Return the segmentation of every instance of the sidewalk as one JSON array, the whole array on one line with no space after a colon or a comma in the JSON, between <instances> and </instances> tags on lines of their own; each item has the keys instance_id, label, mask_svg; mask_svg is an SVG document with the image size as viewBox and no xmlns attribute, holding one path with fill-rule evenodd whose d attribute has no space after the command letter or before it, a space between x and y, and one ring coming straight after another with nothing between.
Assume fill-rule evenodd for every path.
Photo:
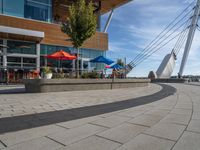
<instances>
[{"instance_id":1,"label":"sidewalk","mask_svg":"<svg viewBox=\"0 0 200 150\"><path fill-rule=\"evenodd\" d=\"M109 91L100 90L98 91L72 92L53 93L43 94L12 94L0 95L1 113L0 126L2 133L0 136L0 149L17 150L94 150L172 150L198 150L200 146L200 87L198 84L194 85L175 84L165 85L160 85L152 84L148 87L144 88L109 90ZM18 126L14 129L17 131L9 131L9 127L2 123L12 122L16 123L18 119ZM100 113L97 115L88 116L87 110ZM4 129L10 132L3 132L2 128L4 125ZM62 115L59 119L57 114L61 114L62 110ZM24 118L28 115L32 116L32 118ZM22 122L26 119L27 126ZM66 111L66 109L70 109L72 113ZM21 109L24 113L18 113ZM79 116L81 119L73 119ZM152 103L146 103L147 100ZM88 109L84 110L86 105ZM52 120L56 122L51 124ZM173 87L177 88L176 92ZM82 113L80 114L80 106ZM62 121L66 119L70 121ZM4 117L14 116L9 118ZM44 113L47 115L40 115Z\"/></svg>"}]
</instances>

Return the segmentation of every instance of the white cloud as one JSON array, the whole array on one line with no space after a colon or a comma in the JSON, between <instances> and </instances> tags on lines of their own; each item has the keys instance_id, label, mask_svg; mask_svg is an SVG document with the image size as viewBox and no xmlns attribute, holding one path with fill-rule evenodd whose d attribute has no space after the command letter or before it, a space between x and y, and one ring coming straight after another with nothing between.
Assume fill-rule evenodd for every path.
<instances>
[{"instance_id":1,"label":"white cloud","mask_svg":"<svg viewBox=\"0 0 200 150\"><path fill-rule=\"evenodd\" d=\"M130 61L148 45L148 43L156 37L166 26L170 22L190 3L193 1L191 0L179 0L173 1L159 0L161 1L153 0L136 0L120 8L115 11L114 16L109 29L109 37L110 39L108 56L117 58L127 57L127 60ZM152 70L156 71L162 60L167 53L170 53L176 41L174 41L167 45L133 70L133 72L129 75L134 76L147 76L149 71ZM200 60L199 62L200 55L199 51L200 47L200 42L198 38L200 36L200 32L197 32L195 36L185 71L185 74L200 74L200 71L196 68L200 68ZM176 67L173 74L177 74L180 66L183 50L179 54ZM105 19L107 16L102 17Z\"/></svg>"}]
</instances>

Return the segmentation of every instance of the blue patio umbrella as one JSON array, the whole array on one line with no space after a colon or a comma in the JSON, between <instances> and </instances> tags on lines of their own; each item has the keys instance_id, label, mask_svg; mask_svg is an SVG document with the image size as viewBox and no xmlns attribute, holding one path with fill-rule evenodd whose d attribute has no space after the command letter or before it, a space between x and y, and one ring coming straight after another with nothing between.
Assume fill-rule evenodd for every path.
<instances>
[{"instance_id":1,"label":"blue patio umbrella","mask_svg":"<svg viewBox=\"0 0 200 150\"><path fill-rule=\"evenodd\" d=\"M90 62L97 63L104 63L108 65L112 64L113 63L115 62L111 60L107 58L106 58L103 56L99 56L95 58L90 61Z\"/></svg>"},{"instance_id":2,"label":"blue patio umbrella","mask_svg":"<svg viewBox=\"0 0 200 150\"><path fill-rule=\"evenodd\" d=\"M123 69L124 67L118 64L115 64L113 65L109 68L116 69Z\"/></svg>"}]
</instances>

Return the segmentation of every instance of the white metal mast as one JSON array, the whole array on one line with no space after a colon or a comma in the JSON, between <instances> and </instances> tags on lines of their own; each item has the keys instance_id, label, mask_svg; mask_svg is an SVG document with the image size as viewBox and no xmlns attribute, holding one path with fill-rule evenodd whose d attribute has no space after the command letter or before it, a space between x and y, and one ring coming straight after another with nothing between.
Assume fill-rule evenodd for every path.
<instances>
[{"instance_id":1,"label":"white metal mast","mask_svg":"<svg viewBox=\"0 0 200 150\"><path fill-rule=\"evenodd\" d=\"M189 52L191 48L191 47L194 37L197 26L198 21L200 13L200 0L197 0L197 5L196 3L194 14L193 16L191 25L189 31L187 41L186 43L184 52L182 60L180 69L178 75L179 73L180 78L183 74L183 72L188 58Z\"/></svg>"}]
</instances>

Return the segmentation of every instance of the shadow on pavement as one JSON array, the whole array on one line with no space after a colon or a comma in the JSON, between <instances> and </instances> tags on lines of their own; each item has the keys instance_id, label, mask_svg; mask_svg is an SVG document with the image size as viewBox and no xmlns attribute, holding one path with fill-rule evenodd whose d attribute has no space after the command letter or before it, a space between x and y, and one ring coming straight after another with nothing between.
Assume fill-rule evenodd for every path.
<instances>
[{"instance_id":1,"label":"shadow on pavement","mask_svg":"<svg viewBox=\"0 0 200 150\"><path fill-rule=\"evenodd\" d=\"M0 95L3 94L19 94L26 93L25 88L14 88L10 89L6 89L0 90Z\"/></svg>"},{"instance_id":2,"label":"shadow on pavement","mask_svg":"<svg viewBox=\"0 0 200 150\"><path fill-rule=\"evenodd\" d=\"M0 119L0 133L4 133L8 132L21 130L36 127L53 124L72 120L99 115L112 112L129 108L134 107L141 105L146 104L157 101L174 94L176 93L176 89L173 87L168 85L162 84L158 84L163 88L159 92L149 95L137 98L125 100L117 102L91 106L78 108L62 110L58 111L39 113L40 114L35 114L20 116L13 117L3 118Z\"/></svg>"}]
</instances>

